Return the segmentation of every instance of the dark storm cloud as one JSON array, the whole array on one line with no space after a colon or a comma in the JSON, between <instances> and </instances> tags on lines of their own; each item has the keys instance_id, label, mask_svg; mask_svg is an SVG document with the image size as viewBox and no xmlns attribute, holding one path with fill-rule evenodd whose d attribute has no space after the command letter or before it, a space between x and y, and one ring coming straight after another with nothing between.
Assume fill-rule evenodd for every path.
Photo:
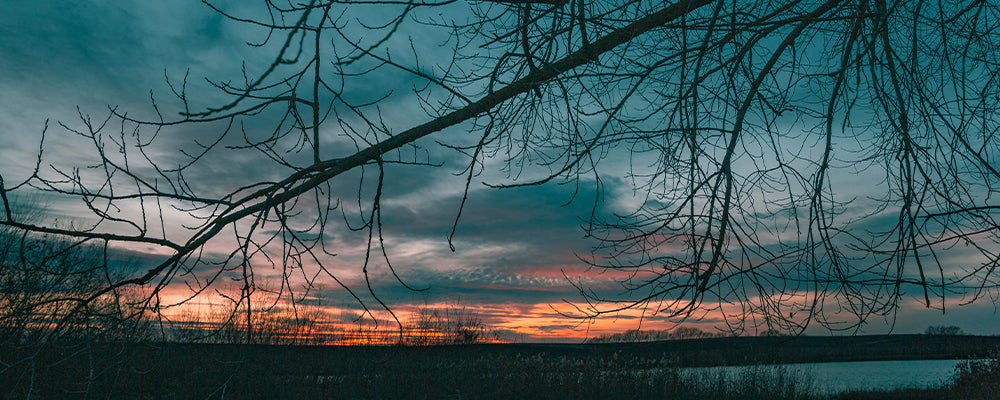
<instances>
[{"instance_id":1,"label":"dark storm cloud","mask_svg":"<svg viewBox=\"0 0 1000 400\"><path fill-rule=\"evenodd\" d=\"M405 303L421 299L435 301L458 299L472 303L495 304L558 304L565 300L578 301L582 299L567 277L601 293L610 294L618 288L613 278L592 273L581 276L585 265L575 255L586 254L594 243L585 238L581 227L593 212L595 185L591 182L582 182L579 188L567 185L552 185L503 190L481 187L471 190L456 235L454 253L447 246L447 237L461 201L460 186L447 195L435 198L428 193L424 202L390 202L383 211L383 226L389 257L403 281L412 286L428 288L426 292L414 293L399 285L380 261L370 270L376 293L391 301ZM599 217L604 203L597 203Z\"/></svg>"},{"instance_id":2,"label":"dark storm cloud","mask_svg":"<svg viewBox=\"0 0 1000 400\"><path fill-rule=\"evenodd\" d=\"M488 268L460 268L462 269L444 270L421 269L407 272L404 279L407 283L428 288L428 291L417 293L410 292L396 284L386 281L386 285L379 287L377 293L385 294L389 298L409 302L415 299L423 299L431 301L449 301L461 299L464 303L477 304L556 304L566 300L577 300L577 291L563 277L534 276L530 274L511 274Z\"/></svg>"},{"instance_id":3,"label":"dark storm cloud","mask_svg":"<svg viewBox=\"0 0 1000 400\"><path fill-rule=\"evenodd\" d=\"M119 80L124 70L135 68L138 61L147 58L141 38L143 33L126 10L108 4L71 2L16 2L5 5L5 11L0 18L0 31L4 38L3 45L5 77L9 79L56 79L59 84L113 83ZM123 63L130 59L133 63Z\"/></svg>"},{"instance_id":4,"label":"dark storm cloud","mask_svg":"<svg viewBox=\"0 0 1000 400\"><path fill-rule=\"evenodd\" d=\"M208 12L202 7L178 7L148 2L122 1L71 2L41 1L6 3L5 11L0 17L3 59L0 63L6 85L34 88L36 95L43 97L65 94L73 97L63 99L49 98L57 106L66 105L60 100L95 102L100 106L117 101L127 101L145 98L150 89L162 82L164 70L214 63L207 55L214 54L221 58L226 56L220 16ZM47 111L59 113L57 109Z\"/></svg>"},{"instance_id":5,"label":"dark storm cloud","mask_svg":"<svg viewBox=\"0 0 1000 400\"><path fill-rule=\"evenodd\" d=\"M164 73L174 75L188 67L206 69L233 55L225 44L229 39L213 26L220 25L219 17L206 11L204 7L180 7L160 2L126 1L61 2L42 1L5 3L0 19L0 90L5 99L0 110L0 142L5 155L0 165L7 179L16 180L24 179L32 166L31 157L36 154L44 120L51 119L45 147L46 162L62 168L92 164L95 154L77 138L57 125L57 120L75 129L85 130L76 110L98 123L108 115L108 105L120 105L119 110L127 112L142 108L149 109L149 90L165 91Z\"/></svg>"},{"instance_id":6,"label":"dark storm cloud","mask_svg":"<svg viewBox=\"0 0 1000 400\"><path fill-rule=\"evenodd\" d=\"M53 119L49 136L66 135L53 121L61 121L74 128L82 128L75 107L99 120L106 114L108 104L138 119L156 119L150 103L151 90L166 119L176 118L181 105L166 86L165 75L178 84L189 68L188 96L195 108L223 104L227 99L204 80L243 80L244 65L250 74L267 66L276 54L277 39L260 49L249 48L245 42L259 42L267 36L267 30L230 21L200 3L189 4L120 0L85 2L42 1L6 3L0 21L0 87L8 98L0 112L0 118L6 129L0 131L0 139L8 149L21 154L34 154L44 119ZM181 150L192 152L195 140L207 142L223 131L218 124L195 124L168 130L157 137L156 148L149 149L166 169L189 161ZM403 94L420 81L402 72L383 68L369 79L342 88L341 97L356 103L367 102L398 89ZM260 166L263 156L228 151L215 153L204 169L192 172L191 182L203 182L202 178L229 165L227 178L232 178L232 171L247 171L240 178L264 180L273 175L246 168L230 168ZM398 96L386 102L385 118L404 127L427 118L409 96ZM275 111L244 122L250 134L269 134L283 111ZM261 8L242 2L217 2L219 7L238 16L254 16ZM329 131L329 156L341 156L353 149L349 142L337 143L338 131ZM66 150L54 145L46 149L55 160ZM237 144L242 135L234 135L234 140L223 144ZM4 167L7 174L24 170Z\"/></svg>"},{"instance_id":7,"label":"dark storm cloud","mask_svg":"<svg viewBox=\"0 0 1000 400\"><path fill-rule=\"evenodd\" d=\"M577 187L572 185L547 185L508 189L497 189L481 186L472 188L460 217L455 235L456 247L471 246L486 243L509 244L516 243L531 247L540 246L549 249L536 255L552 255L551 247L559 247L563 250L581 250L585 235L582 228L596 206L599 218L605 207L602 202L595 203L595 184L585 181ZM385 208L384 223L386 231L393 235L414 238L446 238L450 232L461 204L462 194L459 186L456 191L433 202L394 204ZM462 185L460 180L455 184Z\"/></svg>"}]
</instances>

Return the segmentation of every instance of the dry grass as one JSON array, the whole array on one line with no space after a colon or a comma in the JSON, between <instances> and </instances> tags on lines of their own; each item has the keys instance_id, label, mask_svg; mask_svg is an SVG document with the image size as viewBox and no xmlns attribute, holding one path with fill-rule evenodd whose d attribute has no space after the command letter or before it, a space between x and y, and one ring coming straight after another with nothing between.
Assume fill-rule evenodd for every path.
<instances>
[{"instance_id":1,"label":"dry grass","mask_svg":"<svg viewBox=\"0 0 1000 400\"><path fill-rule=\"evenodd\" d=\"M734 377L718 371L692 373L679 367L678 359L652 345L465 345L418 347L367 347L174 344L125 345L80 343L73 346L0 349L0 382L0 398L37 398L250 399L699 399L815 399L810 378L782 368L766 367L749 368ZM994 399L1000 384L1000 361L995 357L988 361L963 363L958 369L956 382L946 389L845 393L832 399Z\"/></svg>"}]
</instances>

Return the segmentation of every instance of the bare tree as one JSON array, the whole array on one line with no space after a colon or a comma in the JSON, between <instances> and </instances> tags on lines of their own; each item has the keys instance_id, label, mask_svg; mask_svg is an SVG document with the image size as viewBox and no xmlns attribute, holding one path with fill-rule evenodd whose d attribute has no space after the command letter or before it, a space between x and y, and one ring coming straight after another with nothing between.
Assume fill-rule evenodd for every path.
<instances>
[{"instance_id":1,"label":"bare tree","mask_svg":"<svg viewBox=\"0 0 1000 400\"><path fill-rule=\"evenodd\" d=\"M414 317L404 325L405 335L402 344L411 345L471 344L508 341L512 338L504 338L499 331L485 324L479 316L465 307L456 304L441 308L424 305L415 313Z\"/></svg>"},{"instance_id":2,"label":"bare tree","mask_svg":"<svg viewBox=\"0 0 1000 400\"><path fill-rule=\"evenodd\" d=\"M43 168L45 132L34 173L16 182L0 180L5 217L0 224L16 231L63 236L106 246L153 246L166 255L147 271L108 282L87 296L61 300L78 311L114 291L135 286L148 289L145 307L158 312L179 303L159 296L168 285L184 280L191 290L185 301L216 292L225 295L251 331L254 295L297 303L319 279L334 281L368 309L363 291L387 311L370 284L352 288L330 265L338 249L329 248L331 234L348 229L365 233L368 247L358 268L366 277L377 258L396 274L382 234L382 191L398 168L436 167L431 148L439 145L465 156L466 193L483 171L509 174L510 180L487 183L499 189L517 186L594 181L600 193L609 179L625 181L637 195L637 206L605 218L596 205L585 231L599 242L589 263L596 267L628 272L622 297L609 297L579 286L590 306L580 308L586 318L637 307L680 318L695 318L712 311L724 317L733 331L758 328L800 332L813 322L831 329L855 329L873 317L891 315L914 287L926 306L944 307L950 295L965 303L996 294L997 252L996 151L998 9L991 2L781 1L513 1L400 1L346 2L313 0L302 3L265 2L257 15L237 15L205 2L231 21L261 30L262 41L250 45L273 55L267 65L248 65L238 80L208 81L226 99L218 104L190 96L188 77L168 79L174 101L155 101L146 118L114 107L104 120L81 115L81 127L60 127L89 141L96 162L88 168ZM67 228L19 220L7 197L31 189L78 200L94 215L88 226ZM266 176L212 188L198 179L219 170L216 153L239 154ZM427 122L403 127L387 110L398 100L421 106ZM189 157L181 165L166 164L157 149L175 145ZM271 266L280 271L281 283L267 284L258 277ZM450 49L446 56L423 56L431 41ZM961 265L947 265L959 245L968 247ZM399 81L418 82L411 94L396 89ZM861 184L885 189L874 196L856 189ZM239 283L233 292L218 291L230 277ZM193 125L200 136L177 143ZM208 255L220 248L229 252L219 259ZM457 227L465 198L455 206Z\"/></svg>"},{"instance_id":3,"label":"bare tree","mask_svg":"<svg viewBox=\"0 0 1000 400\"><path fill-rule=\"evenodd\" d=\"M89 296L122 277L122 269L127 267L128 260L119 260L109 265L108 249L52 235L21 231L0 227L0 346L28 346L41 344L53 331L62 330L62 337L80 341L122 342L146 339L151 333L148 319L141 305L145 296L138 288L122 288L99 297L73 310L74 300ZM24 221L38 216L24 215ZM24 207L37 210L37 205Z\"/></svg>"},{"instance_id":4,"label":"bare tree","mask_svg":"<svg viewBox=\"0 0 1000 400\"><path fill-rule=\"evenodd\" d=\"M637 104L658 94L648 107L633 107L608 119L618 143L648 154L630 172L645 202L619 219L595 225L591 232L602 240L600 267L631 271L628 299L611 299L626 307L651 307L673 316L690 317L714 308L734 330L755 329L800 332L814 321L829 329L856 329L873 317L893 316L911 288L925 306L944 309L949 295L965 303L996 296L996 206L990 201L999 177L995 170L997 89L993 76L997 68L994 5L974 2L825 2L714 3L713 18L683 25L666 43L675 50L646 76L638 69L628 90L621 104ZM586 311L593 315L610 311L595 306Z\"/></svg>"}]
</instances>

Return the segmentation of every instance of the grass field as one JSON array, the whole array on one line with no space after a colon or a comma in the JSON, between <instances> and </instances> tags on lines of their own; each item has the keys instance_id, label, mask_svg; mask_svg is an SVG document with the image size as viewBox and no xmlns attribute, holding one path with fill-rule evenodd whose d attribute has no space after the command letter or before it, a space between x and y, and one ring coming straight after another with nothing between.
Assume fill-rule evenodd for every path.
<instances>
[{"instance_id":1,"label":"grass field","mask_svg":"<svg viewBox=\"0 0 1000 400\"><path fill-rule=\"evenodd\" d=\"M813 399L809 377L792 374L782 368L752 368L740 376L681 374L679 367L694 366L833 361L985 357L1000 345L999 337L904 335L899 336L714 338L626 344L503 344L420 347L267 346L176 344L81 344L43 348L3 348L0 387L5 398L282 399L727 399ZM969 365L954 387L942 390L842 394L838 399L996 398L1000 370L994 362Z\"/></svg>"}]
</instances>

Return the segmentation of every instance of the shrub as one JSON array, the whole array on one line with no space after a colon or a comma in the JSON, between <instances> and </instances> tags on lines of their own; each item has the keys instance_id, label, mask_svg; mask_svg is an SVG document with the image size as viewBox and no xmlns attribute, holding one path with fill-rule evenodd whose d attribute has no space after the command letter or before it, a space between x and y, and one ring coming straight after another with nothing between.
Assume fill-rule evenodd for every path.
<instances>
[{"instance_id":1,"label":"shrub","mask_svg":"<svg viewBox=\"0 0 1000 400\"><path fill-rule=\"evenodd\" d=\"M969 360L959 363L955 368L955 376L951 387L952 397L958 399L995 399L1000 388L1000 353L994 353L992 357L984 360Z\"/></svg>"}]
</instances>

